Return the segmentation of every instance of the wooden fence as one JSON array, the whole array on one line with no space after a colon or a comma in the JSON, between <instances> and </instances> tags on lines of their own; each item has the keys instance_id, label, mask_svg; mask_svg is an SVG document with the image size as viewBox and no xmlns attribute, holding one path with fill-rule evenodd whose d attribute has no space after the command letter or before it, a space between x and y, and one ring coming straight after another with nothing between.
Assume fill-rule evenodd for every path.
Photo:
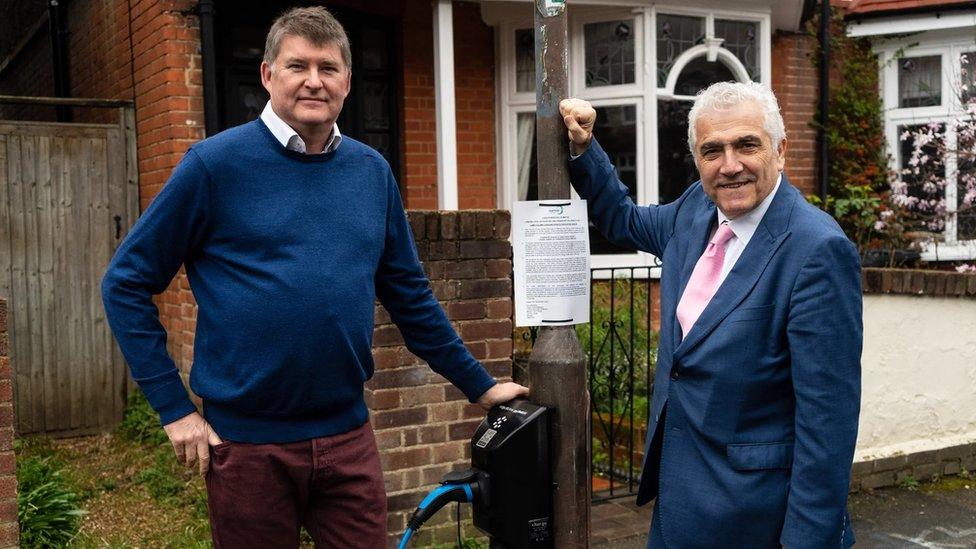
<instances>
[{"instance_id":1,"label":"wooden fence","mask_svg":"<svg viewBox=\"0 0 976 549\"><path fill-rule=\"evenodd\" d=\"M10 359L13 365L17 432L68 435L97 431L116 424L121 418L127 384L125 364L108 328L100 296L100 281L109 260L138 213L138 191L133 109L126 102L67 100L70 105L116 108L120 116L118 124L86 124L0 121L0 295L9 298ZM34 104L52 104L52 100L38 98ZM0 98L4 102L25 102L19 98Z\"/></svg>"}]
</instances>

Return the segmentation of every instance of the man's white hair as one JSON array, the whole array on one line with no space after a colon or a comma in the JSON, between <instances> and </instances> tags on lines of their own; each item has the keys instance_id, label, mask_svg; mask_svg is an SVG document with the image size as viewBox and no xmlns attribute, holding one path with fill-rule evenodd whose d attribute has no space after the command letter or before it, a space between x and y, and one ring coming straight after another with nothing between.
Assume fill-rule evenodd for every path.
<instances>
[{"instance_id":1,"label":"man's white hair","mask_svg":"<svg viewBox=\"0 0 976 549\"><path fill-rule=\"evenodd\" d=\"M763 114L763 126L770 139L775 150L779 150L780 144L786 136L784 122L775 96L769 88L762 84L750 81L745 83L737 82L721 82L713 84L699 92L691 109L688 116L688 145L693 154L697 159L698 153L695 149L696 137L696 124L703 112L729 110L733 109L745 102L751 101L758 104Z\"/></svg>"}]
</instances>

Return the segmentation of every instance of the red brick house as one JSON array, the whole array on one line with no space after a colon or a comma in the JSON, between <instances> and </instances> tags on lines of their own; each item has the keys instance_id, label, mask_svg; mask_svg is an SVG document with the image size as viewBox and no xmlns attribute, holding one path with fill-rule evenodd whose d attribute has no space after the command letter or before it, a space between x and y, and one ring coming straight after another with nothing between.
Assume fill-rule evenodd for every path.
<instances>
[{"instance_id":1,"label":"red brick house","mask_svg":"<svg viewBox=\"0 0 976 549\"><path fill-rule=\"evenodd\" d=\"M348 28L353 52L353 86L339 125L342 132L376 147L387 158L399 180L406 207L411 210L463 210L456 214L411 213L411 222L435 290L473 351L499 376L511 371L512 342L509 228L505 213L464 210L508 210L514 201L534 198L534 61L531 1L371 0L323 1ZM593 102L599 113L597 133L638 203L672 201L695 177L686 146L686 116L696 90L716 80L752 80L770 84L780 100L790 141L786 172L804 194L817 190L817 136L810 124L816 105L819 78L809 58L817 43L804 27L817 8L814 0L766 0L655 2L648 0L569 0L570 91ZM161 188L189 145L213 133L255 118L268 100L257 76L265 34L274 16L289 6L313 3L304 1L210 0L60 0L55 7L38 0L10 4L0 25L0 95L87 97L131 100L135 103L140 207L144 209ZM442 384L431 386L425 370L401 347L395 330L378 310L375 358L378 371L369 391L390 492L390 532L402 532L405 512L419 501L418 488L432 484L452 465L465 461L465 442L479 415ZM159 300L161 317L170 333L170 351L183 369L191 367L195 310L186 277L179 277ZM854 1L848 8L878 35L887 18L953 4L951 17L973 16L975 2ZM93 110L0 105L0 119L100 121L109 115ZM615 249L595 235L593 267L651 264L652 257Z\"/></svg>"},{"instance_id":2,"label":"red brick house","mask_svg":"<svg viewBox=\"0 0 976 549\"><path fill-rule=\"evenodd\" d=\"M456 213L411 212L411 223L435 290L471 350L498 376L510 374L512 361L511 267L507 213L476 210L507 210L514 200L534 197L532 2L525 1L338 0L326 3L347 27L353 48L353 88L339 123L343 133L371 144L386 156L399 179L406 206L412 210L462 210ZM569 1L570 92L592 101L599 110L601 142L613 156L636 200L646 203L672 200L695 176L687 159L685 117L695 91L712 80L751 79L770 84L780 97L791 141L789 176L805 193L815 192L815 131L809 126L817 94L817 77L808 57L816 43L803 26L816 7L813 1L742 0L734 8L703 0L659 4L643 0ZM53 6L41 1L11 3L0 26L0 95L85 97L132 100L135 105L140 210L148 206L190 144L212 133L254 118L267 100L257 75L265 33L275 14L300 1L269 2L216 0L62 0ZM407 513L444 472L466 462L467 440L482 414L405 350L384 312L378 309L374 356L377 371L367 393L383 458L390 506L390 533L402 533ZM172 356L185 371L191 367L196 308L185 277L178 277L158 301ZM90 109L0 105L0 119L108 121L112 114ZM616 250L595 237L593 266L649 264L651 257ZM435 539L450 539L450 525L430 524Z\"/></svg>"},{"instance_id":3,"label":"red brick house","mask_svg":"<svg viewBox=\"0 0 976 549\"><path fill-rule=\"evenodd\" d=\"M329 3L350 30L355 60L353 90L340 123L343 132L367 142L384 152L399 177L408 209L507 208L514 199L531 194L524 156L532 131L525 123L534 102L530 2L485 2L343 0ZM254 118L266 100L257 73L265 32L273 16L294 2L244 2L176 0L60 2L60 8L17 8L0 55L0 94L116 98L136 101L142 207L154 196L188 144L210 133ZM803 23L813 10L813 2L745 2L734 10L710 8L708 2L680 2L671 7L639 1L614 1L570 2L571 91L600 106L604 140L611 147L639 201L652 202L674 198L691 175L684 157L682 115L696 86L715 78L755 79L772 85L781 98L792 143L789 174L803 190L814 190L814 133L808 126L816 94L816 77L806 57L814 41L804 33ZM61 27L62 71L52 61L51 14L57 13ZM24 110L4 107L0 117L15 117ZM209 32L213 45L200 39Z\"/></svg>"}]
</instances>

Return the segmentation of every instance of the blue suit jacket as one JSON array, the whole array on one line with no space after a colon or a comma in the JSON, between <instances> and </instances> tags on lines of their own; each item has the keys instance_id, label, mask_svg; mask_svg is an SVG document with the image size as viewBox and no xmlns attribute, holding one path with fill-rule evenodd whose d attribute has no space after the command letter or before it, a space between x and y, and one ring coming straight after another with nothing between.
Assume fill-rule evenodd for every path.
<instances>
[{"instance_id":1,"label":"blue suit jacket","mask_svg":"<svg viewBox=\"0 0 976 549\"><path fill-rule=\"evenodd\" d=\"M585 154L569 163L574 187L587 202L591 221L613 243L653 253L662 260L659 349L638 505L657 497L663 536L669 547L848 547L854 542L846 507L860 401L860 359L862 344L862 303L859 256L832 217L807 203L785 176L752 239L708 305L683 341L674 311L716 221L716 207L697 182L675 201L661 206L636 207L595 139Z\"/></svg>"}]
</instances>

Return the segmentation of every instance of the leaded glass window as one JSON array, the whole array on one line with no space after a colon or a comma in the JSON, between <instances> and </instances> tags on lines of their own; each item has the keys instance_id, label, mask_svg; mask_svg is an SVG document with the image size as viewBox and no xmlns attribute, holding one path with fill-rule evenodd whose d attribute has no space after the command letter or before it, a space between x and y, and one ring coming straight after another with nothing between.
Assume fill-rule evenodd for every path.
<instances>
[{"instance_id":1,"label":"leaded glass window","mask_svg":"<svg viewBox=\"0 0 976 549\"><path fill-rule=\"evenodd\" d=\"M941 55L904 58L899 60L898 83L899 107L906 108L941 105Z\"/></svg>"},{"instance_id":2,"label":"leaded glass window","mask_svg":"<svg viewBox=\"0 0 976 549\"><path fill-rule=\"evenodd\" d=\"M961 84L960 95L960 99L964 105L971 102L976 101L976 51L972 51L960 55L960 64L959 79Z\"/></svg>"},{"instance_id":3,"label":"leaded glass window","mask_svg":"<svg viewBox=\"0 0 976 549\"><path fill-rule=\"evenodd\" d=\"M622 20L584 24L585 76L586 87L593 87L613 85L630 84L635 82L635 55L634 20Z\"/></svg>"},{"instance_id":4,"label":"leaded glass window","mask_svg":"<svg viewBox=\"0 0 976 549\"><path fill-rule=\"evenodd\" d=\"M900 137L900 179L905 186L904 193L913 204L912 209L920 214L920 221L910 229L925 230L936 233L942 233L944 229L944 221L938 212L944 212L944 190L933 182L945 179L945 164L938 151L943 148L946 128L944 124L939 124L932 127L933 139L921 147L921 154L931 160L924 162L917 162L912 159L915 142L913 134L925 128L925 125L900 125L897 130Z\"/></svg>"},{"instance_id":5,"label":"leaded glass window","mask_svg":"<svg viewBox=\"0 0 976 549\"><path fill-rule=\"evenodd\" d=\"M695 58L684 67L675 84L674 93L680 95L693 96L710 85L717 82L736 81L735 77L729 68L719 60L710 63L704 55Z\"/></svg>"},{"instance_id":6,"label":"leaded glass window","mask_svg":"<svg viewBox=\"0 0 976 549\"><path fill-rule=\"evenodd\" d=\"M715 28L715 37L723 39L722 47L727 49L732 53L743 63L752 81L760 81L759 48L757 37L759 33L759 23L757 22L716 19L714 24Z\"/></svg>"},{"instance_id":7,"label":"leaded glass window","mask_svg":"<svg viewBox=\"0 0 976 549\"><path fill-rule=\"evenodd\" d=\"M676 15L657 14L657 79L659 87L664 87L668 74L676 59L685 51L701 43L705 36L705 18Z\"/></svg>"},{"instance_id":8,"label":"leaded glass window","mask_svg":"<svg viewBox=\"0 0 976 549\"><path fill-rule=\"evenodd\" d=\"M662 100L658 100L658 186L658 203L664 204L675 200L699 177L687 144L688 128L688 115L693 103L686 100Z\"/></svg>"},{"instance_id":9,"label":"leaded glass window","mask_svg":"<svg viewBox=\"0 0 976 549\"><path fill-rule=\"evenodd\" d=\"M606 152L617 171L617 175L627 188L630 199L637 201L637 110L635 104L614 106L596 107L597 115L594 134L599 136L600 144ZM607 241L591 222L590 229L591 254L610 254L633 253L633 251L614 245Z\"/></svg>"},{"instance_id":10,"label":"leaded glass window","mask_svg":"<svg viewBox=\"0 0 976 549\"><path fill-rule=\"evenodd\" d=\"M976 239L976 137L964 132L959 132L957 150L957 212L957 239L962 240Z\"/></svg>"},{"instance_id":11,"label":"leaded glass window","mask_svg":"<svg viewBox=\"0 0 976 549\"><path fill-rule=\"evenodd\" d=\"M534 29L519 29L515 31L516 51L516 92L535 92L535 54L534 33Z\"/></svg>"}]
</instances>

